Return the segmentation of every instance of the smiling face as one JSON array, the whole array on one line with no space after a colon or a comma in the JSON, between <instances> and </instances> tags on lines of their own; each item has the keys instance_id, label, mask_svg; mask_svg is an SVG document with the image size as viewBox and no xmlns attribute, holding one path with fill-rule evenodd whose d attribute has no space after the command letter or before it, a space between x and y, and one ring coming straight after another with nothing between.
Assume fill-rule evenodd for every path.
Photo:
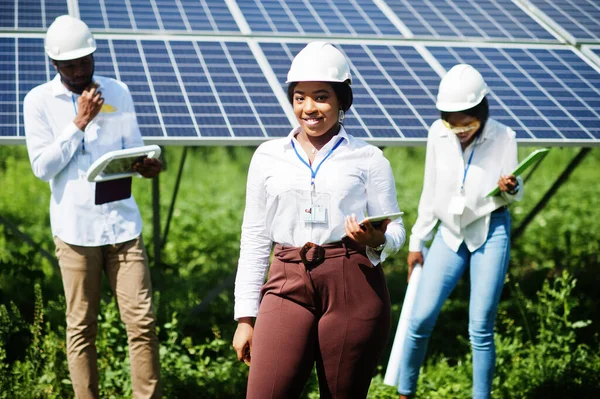
<instances>
[{"instance_id":1,"label":"smiling face","mask_svg":"<svg viewBox=\"0 0 600 399\"><path fill-rule=\"evenodd\" d=\"M481 126L481 122L475 117L460 112L450 113L445 124L446 126L450 125L449 129L455 133L463 148L467 147L475 138L475 136Z\"/></svg>"},{"instance_id":2,"label":"smiling face","mask_svg":"<svg viewBox=\"0 0 600 399\"><path fill-rule=\"evenodd\" d=\"M340 104L338 99L330 83L324 82L299 82L295 87L293 93L293 107L294 113L303 131L309 136L314 138L318 137L329 138L337 133L339 126L338 120L339 116Z\"/></svg>"},{"instance_id":3,"label":"smiling face","mask_svg":"<svg viewBox=\"0 0 600 399\"><path fill-rule=\"evenodd\" d=\"M92 82L94 70L94 59L92 54L74 60L58 61L53 60L53 64L58 73L60 74L62 83L71 91L78 94L81 94L85 88L89 86Z\"/></svg>"}]
</instances>

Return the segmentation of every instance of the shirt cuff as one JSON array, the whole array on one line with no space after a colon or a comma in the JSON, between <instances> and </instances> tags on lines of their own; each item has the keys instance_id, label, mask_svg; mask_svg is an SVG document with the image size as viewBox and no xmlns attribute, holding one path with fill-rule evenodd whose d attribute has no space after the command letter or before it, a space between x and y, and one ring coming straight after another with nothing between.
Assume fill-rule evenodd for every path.
<instances>
[{"instance_id":1,"label":"shirt cuff","mask_svg":"<svg viewBox=\"0 0 600 399\"><path fill-rule=\"evenodd\" d=\"M237 322L241 317L256 317L258 313L259 301L251 300L245 299L247 300L240 300L236 301L234 308L234 318Z\"/></svg>"},{"instance_id":2,"label":"shirt cuff","mask_svg":"<svg viewBox=\"0 0 600 399\"><path fill-rule=\"evenodd\" d=\"M71 122L64 128L59 137L59 140L65 143L68 143L75 147L75 150L79 145L79 144L84 137L84 131L80 130L74 122Z\"/></svg>"},{"instance_id":3,"label":"shirt cuff","mask_svg":"<svg viewBox=\"0 0 600 399\"><path fill-rule=\"evenodd\" d=\"M380 253L374 249L370 247L366 247L366 252L367 256L373 265L376 266L380 263L384 261L390 255L390 251L392 251L391 247L389 244L391 239L387 233L385 233L385 237L386 241L382 251Z\"/></svg>"},{"instance_id":4,"label":"shirt cuff","mask_svg":"<svg viewBox=\"0 0 600 399\"><path fill-rule=\"evenodd\" d=\"M420 238L415 236L416 235L411 235L409 241L409 252L422 252L423 246L424 248L424 243Z\"/></svg>"}]
</instances>

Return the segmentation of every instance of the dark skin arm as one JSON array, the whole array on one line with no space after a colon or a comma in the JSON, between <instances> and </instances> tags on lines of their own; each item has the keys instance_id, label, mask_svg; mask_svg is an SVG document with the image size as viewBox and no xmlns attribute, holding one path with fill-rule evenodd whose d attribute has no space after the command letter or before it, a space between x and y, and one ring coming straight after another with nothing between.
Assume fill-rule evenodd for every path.
<instances>
[{"instance_id":1,"label":"dark skin arm","mask_svg":"<svg viewBox=\"0 0 600 399\"><path fill-rule=\"evenodd\" d=\"M498 181L498 186L501 191L506 192L511 192L515 189L518 184L516 177L513 175L508 175L504 176L501 176L499 180Z\"/></svg>"},{"instance_id":2,"label":"dark skin arm","mask_svg":"<svg viewBox=\"0 0 600 399\"><path fill-rule=\"evenodd\" d=\"M145 158L139 161L138 161L133 164L132 169L137 172L141 175L146 178L152 178L156 176L161 172L162 168L162 164L159 159L151 158Z\"/></svg>"},{"instance_id":3,"label":"dark skin arm","mask_svg":"<svg viewBox=\"0 0 600 399\"><path fill-rule=\"evenodd\" d=\"M355 215L346 217L345 225L346 235L353 240L363 245L373 248L385 243L385 233L387 226L392 220L388 219L384 220L380 226L376 228L368 221L361 223L358 222Z\"/></svg>"}]
</instances>

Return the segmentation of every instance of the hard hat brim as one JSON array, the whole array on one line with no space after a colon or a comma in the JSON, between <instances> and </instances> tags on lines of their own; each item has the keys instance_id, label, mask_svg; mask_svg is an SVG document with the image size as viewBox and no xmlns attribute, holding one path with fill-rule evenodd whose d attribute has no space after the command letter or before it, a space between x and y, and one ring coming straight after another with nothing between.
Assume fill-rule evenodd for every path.
<instances>
[{"instance_id":1,"label":"hard hat brim","mask_svg":"<svg viewBox=\"0 0 600 399\"><path fill-rule=\"evenodd\" d=\"M56 55L51 53L50 51L46 51L46 54L52 59L58 61L62 61L73 60L81 58L91 54L96 51L96 46L90 47L82 48L70 51L60 54Z\"/></svg>"},{"instance_id":2,"label":"hard hat brim","mask_svg":"<svg viewBox=\"0 0 600 399\"><path fill-rule=\"evenodd\" d=\"M484 100L485 95L480 97L477 101L457 103L458 102L437 102L436 107L439 111L446 112L459 112L467 110L472 108L478 105Z\"/></svg>"}]
</instances>

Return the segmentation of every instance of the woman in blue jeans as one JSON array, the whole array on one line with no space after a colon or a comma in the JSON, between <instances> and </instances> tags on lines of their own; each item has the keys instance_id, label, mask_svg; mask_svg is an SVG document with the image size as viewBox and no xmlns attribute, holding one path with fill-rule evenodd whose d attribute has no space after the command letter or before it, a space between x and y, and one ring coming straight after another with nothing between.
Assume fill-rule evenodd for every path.
<instances>
[{"instance_id":1,"label":"woman in blue jeans","mask_svg":"<svg viewBox=\"0 0 600 399\"><path fill-rule=\"evenodd\" d=\"M478 399L490 397L495 362L494 321L508 265L510 249L510 215L505 206L523 196L522 186L511 172L517 165L517 149L515 131L491 118L487 99L488 88L480 73L470 65L460 64L454 66L441 80L436 105L442 117L431 125L428 136L423 189L419 205L418 214L410 239L408 260L409 276L417 263L424 265L422 271L403 349L400 366L399 391L401 399L409 398L415 393L420 368L423 363L429 339L443 304L469 265L471 286L469 312L469 333L473 356L473 398ZM425 242L431 239L438 221L439 225L425 263L422 253ZM501 190L498 196L486 197L496 186Z\"/></svg>"}]
</instances>

